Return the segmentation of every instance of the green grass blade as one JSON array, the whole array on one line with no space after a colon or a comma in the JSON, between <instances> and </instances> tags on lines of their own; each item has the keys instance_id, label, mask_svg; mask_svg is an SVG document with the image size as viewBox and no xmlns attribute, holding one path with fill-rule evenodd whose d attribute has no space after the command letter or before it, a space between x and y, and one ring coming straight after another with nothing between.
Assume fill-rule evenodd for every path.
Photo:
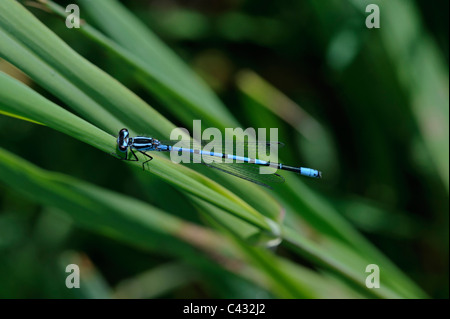
<instances>
[{"instance_id":1,"label":"green grass blade","mask_svg":"<svg viewBox=\"0 0 450 319\"><path fill-rule=\"evenodd\" d=\"M259 266L262 262L270 272L261 271L260 267L254 268L243 263L242 258L247 258L223 238L203 228L183 221L143 202L85 183L64 175L45 171L36 167L12 154L0 149L0 180L11 188L16 190L44 204L57 207L68 214L75 222L83 227L117 239L143 249L156 251L166 254L174 255L198 266L199 249L214 259L218 259L227 269L262 286L278 286L280 296L289 297L326 297L326 291L318 292L317 287L327 286L327 281L316 274L297 265L294 267L304 275L297 278L291 276L293 269L286 271L283 260L264 251L244 244L254 257L248 260ZM317 294L311 295L311 291L317 291ZM285 287L292 287L284 292ZM240 266L236 267L238 262Z\"/></svg>"},{"instance_id":2,"label":"green grass blade","mask_svg":"<svg viewBox=\"0 0 450 319\"><path fill-rule=\"evenodd\" d=\"M141 99L97 67L80 56L15 0L0 1L0 29L29 49L38 57L45 62L91 98L112 114L132 130L159 136L168 136L174 126L166 119L148 105ZM77 105L71 105L74 109Z\"/></svg>"},{"instance_id":3,"label":"green grass blade","mask_svg":"<svg viewBox=\"0 0 450 319\"><path fill-rule=\"evenodd\" d=\"M28 87L4 74L0 73L0 110L37 121L80 140L108 153L116 152L116 145L115 138L42 97ZM175 164L161 156L156 154L157 159L152 164L151 172L170 183L198 197L216 205L231 213L264 230L271 232L275 223L259 213L238 197L218 184L182 165ZM141 167L140 162L127 162L133 165Z\"/></svg>"},{"instance_id":4,"label":"green grass blade","mask_svg":"<svg viewBox=\"0 0 450 319\"><path fill-rule=\"evenodd\" d=\"M166 104L172 106L167 109L188 126L192 125L192 118L200 118L206 124L221 128L237 126L237 121L230 115L228 111L218 99L210 93L203 83L198 83L195 86L195 81L186 80L182 83L178 83L180 78L176 72L170 73L172 66L168 67L157 61L161 54L152 54L153 51L148 53L145 58L139 57L135 51L129 50L128 43L120 45L105 36L86 22L84 22L80 29L84 34L120 59L123 66L133 73L137 80L153 94ZM63 8L51 1L45 1L45 6L55 13L65 18L67 14ZM198 89L205 94L206 92L207 97L192 93L191 84L194 84L194 88ZM186 66L174 56L173 58L177 60L183 70L195 76ZM97 5L89 1L88 6ZM97 15L93 15L95 19L98 19ZM149 36L153 39L157 39L153 36ZM176 68L172 71L176 71L180 68ZM93 8L94 11L99 8ZM161 50L167 50L167 47Z\"/></svg>"},{"instance_id":5,"label":"green grass blade","mask_svg":"<svg viewBox=\"0 0 450 319\"><path fill-rule=\"evenodd\" d=\"M237 126L237 122L210 89L160 40L140 21L127 11L118 1L80 1L83 9L87 10L94 21L110 36L129 52L133 52L133 61L141 66L145 71L144 75L157 81L161 84L153 87L154 81L148 81L144 79L144 83L157 95L163 85L167 90L178 93L181 98L180 104L188 108L192 108L194 112L211 121L219 128Z\"/></svg>"},{"instance_id":6,"label":"green grass blade","mask_svg":"<svg viewBox=\"0 0 450 319\"><path fill-rule=\"evenodd\" d=\"M287 228L284 231L285 243L294 249L299 251L299 253L312 260L317 264L330 270L341 278L346 279L349 283L364 289L367 293L373 297L384 298L404 298L404 297L385 285L377 289L369 289L365 287L365 281L367 274L365 274L365 267L371 263L360 257L350 250L341 246L336 251L336 247L326 249L292 231L291 229Z\"/></svg>"},{"instance_id":7,"label":"green grass blade","mask_svg":"<svg viewBox=\"0 0 450 319\"><path fill-rule=\"evenodd\" d=\"M33 91L23 84L5 75L0 75L0 85L5 89L0 91L0 108L12 113L25 114L30 118L44 122L48 126L59 130L75 137L105 151L113 151L115 147L115 142L114 138L81 119L66 111L37 94ZM211 203L220 208L229 212L269 233L277 234L276 224L254 211L249 207L245 207L242 202L240 206L236 202L218 194L212 190L215 183L201 176L196 176L197 173L191 172L183 166L174 164L168 160L162 161L161 157L153 166L156 174L170 182ZM206 188L199 180L208 183ZM135 162L132 164L140 166L140 164Z\"/></svg>"},{"instance_id":8,"label":"green grass blade","mask_svg":"<svg viewBox=\"0 0 450 319\"><path fill-rule=\"evenodd\" d=\"M54 206L67 213L77 224L91 230L125 242L137 247L179 257L199 265L196 260L200 258L199 250L214 258L220 256L220 260L228 260L233 265L233 250L221 237L210 231L177 218L145 203L123 195L109 191L58 173L54 173L42 170L0 148L0 180L9 187L43 204ZM236 273L240 274L240 269L234 269Z\"/></svg>"},{"instance_id":9,"label":"green grass blade","mask_svg":"<svg viewBox=\"0 0 450 319\"><path fill-rule=\"evenodd\" d=\"M342 218L331 200L314 192L294 176L272 194L281 198L278 202L257 186L231 178L219 177L221 185L186 167L174 164L161 154L156 154L150 172L184 192L199 209L204 219L220 229L225 229L237 240L242 259L247 261L239 273L284 297L322 297L327 295L314 287L332 287L331 280L312 271L311 280L301 281L309 272L274 256L270 252L249 246L249 236L258 235L261 242L266 232L269 241L280 234L285 239L283 249L287 248L329 273L340 283L348 284L349 292L341 295L360 295L387 298L410 298L425 297L424 293L375 247ZM149 135L164 139L175 126L118 82L76 53L14 0L2 0L0 4L0 55L26 72L40 85L65 102L94 126L54 104L24 85L0 73L0 113L41 123L78 139L108 153L115 152L116 145L114 136L119 128L126 126L134 133ZM110 40L88 25L83 26L84 32L120 58L130 73L136 73L144 85L171 108L177 119L188 123L195 115L219 127L235 126L236 121L203 84L194 79L185 65L148 30L116 1L94 1L82 1L100 27L115 40ZM448 191L448 169L443 163L448 164L448 90L442 84L448 84L448 73L439 71L439 60L431 47L427 47L416 56L433 63L415 63L414 71L409 70L407 60L397 63L407 55L393 37L385 41L393 61L400 65L398 74L408 75L404 82L412 100L418 128L417 132L437 169L429 177L439 174ZM107 200L111 193L99 191L89 186L76 187L54 175L35 171L27 177L19 174L31 171L19 160L18 166L13 169L12 157L0 151L0 161L5 162L0 177L13 177L31 186L28 195L45 191L54 204L67 200L75 202L87 197L88 209L106 214ZM382 289L369 291L364 287L365 265L376 262L382 269ZM98 231L101 219L92 212L92 216L78 216ZM185 242L194 243L194 247L203 247L200 241L183 232L179 249L183 249ZM294 224L301 219L306 220L312 233L304 233ZM426 74L430 84L419 87L417 74ZM163 225L163 229L155 233L154 237L175 235ZM285 210L288 215L287 226L279 229ZM407 36L403 47L410 47L414 41ZM123 230L132 231L135 223L126 223ZM206 244L209 253L215 248L216 242ZM137 203L125 197L119 197L129 204ZM436 118L436 130L430 129L429 123L433 123ZM430 110L424 107L425 102L434 104ZM176 218L190 231L195 229ZM375 154L382 148L370 147ZM249 97L255 98L254 92L247 91ZM140 162L130 164L140 168ZM136 226L142 234L145 230Z\"/></svg>"},{"instance_id":10,"label":"green grass blade","mask_svg":"<svg viewBox=\"0 0 450 319\"><path fill-rule=\"evenodd\" d=\"M307 221L317 231L345 242L349 249L353 249L368 260L376 260L378 264L383 264L383 271L395 278L390 281L394 290L398 289L399 294L411 297L423 295L419 288L400 272L394 265L369 242L349 223L345 220L326 198L314 192L297 179L289 179L286 183L285 191L280 194L283 198L289 214L301 214L301 218ZM265 107L284 120L304 137L304 142L311 142L320 143L315 135L323 136L327 133L318 133L321 129L320 124L303 111L285 96L255 74L248 71L239 73L238 82L238 87L246 97L252 99L256 108ZM304 127L299 127L302 122ZM341 260L338 255L336 260ZM293 206L296 209L288 209ZM397 285L397 281L403 284Z\"/></svg>"},{"instance_id":11,"label":"green grass blade","mask_svg":"<svg viewBox=\"0 0 450 319\"><path fill-rule=\"evenodd\" d=\"M80 56L64 43L27 11L18 4L8 0L0 4L10 14L6 15L0 14L0 29L7 30L5 39L11 39L20 44L20 50L9 50L14 61L18 62L17 66L33 71L33 73L43 86L52 87L58 96L62 97L67 96L66 101L72 108L80 113L84 110L88 110L96 123L103 123L102 127L114 127L116 122L109 121L107 116L102 116L102 111L97 109L100 105L115 117L119 118L132 131L167 139L170 132L175 126L116 81ZM249 189L249 197L256 193L260 199L261 207L265 208L264 212L267 216L275 217L280 213L279 205L271 198L264 195L264 191L253 185L243 185L235 181L239 188L245 187ZM56 84L54 74L61 75L62 79ZM28 62L27 58L31 53L26 50L32 51L35 56L29 56L34 59ZM24 58L14 58L13 55L24 56ZM32 63L36 60L42 63ZM84 92L86 96L77 93ZM109 130L108 133L117 134ZM229 197L231 192L226 192Z\"/></svg>"},{"instance_id":12,"label":"green grass blade","mask_svg":"<svg viewBox=\"0 0 450 319\"><path fill-rule=\"evenodd\" d=\"M331 298L336 295L345 296L349 298L361 298L364 296L356 292L349 288L335 282L331 282L314 272L291 262L283 258L277 258L272 252L257 245L249 245L248 240L244 241L235 233L235 229L230 225L222 224L222 220L215 219L215 214L210 213L218 209L206 203L202 208L206 210L205 217L212 225L221 229L228 233L238 249L242 252L242 256L250 263L257 265L259 270L264 272L267 276L268 280L267 284L270 290L276 292L284 298Z\"/></svg>"},{"instance_id":13,"label":"green grass blade","mask_svg":"<svg viewBox=\"0 0 450 319\"><path fill-rule=\"evenodd\" d=\"M90 122L110 132L115 132L118 127L122 127L124 124L105 110L98 104L73 84L65 77L37 56L30 50L15 40L7 33L0 29L0 56L18 67L38 83L52 93L65 102Z\"/></svg>"},{"instance_id":14,"label":"green grass blade","mask_svg":"<svg viewBox=\"0 0 450 319\"><path fill-rule=\"evenodd\" d=\"M24 117L18 116L15 114L9 113L4 111L0 111L0 114L10 117L16 118L22 120L30 122L35 124L42 125L41 123L34 121L30 119Z\"/></svg>"}]
</instances>

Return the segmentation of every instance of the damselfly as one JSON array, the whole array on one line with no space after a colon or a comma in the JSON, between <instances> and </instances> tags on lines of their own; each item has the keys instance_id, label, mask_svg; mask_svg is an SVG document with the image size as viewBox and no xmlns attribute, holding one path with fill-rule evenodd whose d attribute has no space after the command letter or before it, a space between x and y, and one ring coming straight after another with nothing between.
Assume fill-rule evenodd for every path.
<instances>
[{"instance_id":1,"label":"damselfly","mask_svg":"<svg viewBox=\"0 0 450 319\"><path fill-rule=\"evenodd\" d=\"M291 171L307 177L316 178L322 178L321 172L315 169L300 167L295 167L254 158L225 153L224 151L218 152L214 148L214 152L191 147L189 143L186 147L178 142L175 147L169 144L172 142L166 142L160 141L154 138L140 136L130 137L128 129L121 129L117 138L117 143L119 151L125 153L125 158L119 158L123 160L140 161L134 151L141 153L148 158L143 164L143 169L145 169L145 164L151 161L154 158L145 152L151 151L176 152L186 152L192 154L193 157L202 158L219 158L242 162L240 163L232 163L214 162L202 163L209 167L215 168L221 171L266 187L271 188L267 183L280 183L284 182L284 178L276 173L270 174L260 174L259 166L270 166L282 170ZM266 148L283 146L281 142L249 142L243 143L247 151L250 148ZM128 149L134 158L128 159Z\"/></svg>"}]
</instances>

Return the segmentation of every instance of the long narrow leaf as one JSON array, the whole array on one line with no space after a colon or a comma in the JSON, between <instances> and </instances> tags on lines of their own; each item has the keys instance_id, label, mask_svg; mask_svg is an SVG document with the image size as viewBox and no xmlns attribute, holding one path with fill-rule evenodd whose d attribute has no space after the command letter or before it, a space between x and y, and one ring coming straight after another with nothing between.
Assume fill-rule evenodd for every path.
<instances>
[{"instance_id":1,"label":"long narrow leaf","mask_svg":"<svg viewBox=\"0 0 450 319\"><path fill-rule=\"evenodd\" d=\"M114 153L116 148L115 138L97 128L47 100L23 84L0 72L0 106L1 110L38 121L52 128L67 134L108 153ZM152 165L152 173L190 193L216 205L230 212L267 231L273 231L273 222L253 209L243 201L216 183L182 165L175 164L161 156L155 155L159 158ZM142 166L137 162L128 162L133 165Z\"/></svg>"},{"instance_id":2,"label":"long narrow leaf","mask_svg":"<svg viewBox=\"0 0 450 319\"><path fill-rule=\"evenodd\" d=\"M218 128L234 127L238 124L220 101L202 81L160 40L140 21L127 11L119 2L114 0L86 1L81 0L82 8L87 9L90 15L101 28L124 48L129 52L133 52L133 60L144 66L145 74L152 77L168 90L178 93L183 100L179 103L188 108L193 108L195 112L212 121ZM151 89L157 96L160 86L156 86ZM148 82L150 89L153 82Z\"/></svg>"}]
</instances>

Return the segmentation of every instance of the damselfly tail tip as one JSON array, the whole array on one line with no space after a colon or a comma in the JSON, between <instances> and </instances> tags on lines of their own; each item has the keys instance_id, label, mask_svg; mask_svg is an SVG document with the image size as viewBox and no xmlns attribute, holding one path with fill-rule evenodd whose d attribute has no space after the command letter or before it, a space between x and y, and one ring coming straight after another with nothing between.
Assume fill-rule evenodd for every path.
<instances>
[{"instance_id":1,"label":"damselfly tail tip","mask_svg":"<svg viewBox=\"0 0 450 319\"><path fill-rule=\"evenodd\" d=\"M322 178L322 172L318 170L309 168L301 167L300 168L299 173L304 176L306 176L312 178L318 178L318 179ZM282 167L285 168L285 166Z\"/></svg>"}]
</instances>

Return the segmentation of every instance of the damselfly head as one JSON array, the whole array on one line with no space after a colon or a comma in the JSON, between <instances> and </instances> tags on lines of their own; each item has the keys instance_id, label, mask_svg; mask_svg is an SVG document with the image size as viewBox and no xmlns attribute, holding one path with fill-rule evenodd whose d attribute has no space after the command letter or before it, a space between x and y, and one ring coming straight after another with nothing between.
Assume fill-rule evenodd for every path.
<instances>
[{"instance_id":1,"label":"damselfly head","mask_svg":"<svg viewBox=\"0 0 450 319\"><path fill-rule=\"evenodd\" d=\"M124 128L120 130L117 138L117 142L119 150L123 152L127 151L128 145L128 141L129 131L125 128Z\"/></svg>"}]
</instances>

